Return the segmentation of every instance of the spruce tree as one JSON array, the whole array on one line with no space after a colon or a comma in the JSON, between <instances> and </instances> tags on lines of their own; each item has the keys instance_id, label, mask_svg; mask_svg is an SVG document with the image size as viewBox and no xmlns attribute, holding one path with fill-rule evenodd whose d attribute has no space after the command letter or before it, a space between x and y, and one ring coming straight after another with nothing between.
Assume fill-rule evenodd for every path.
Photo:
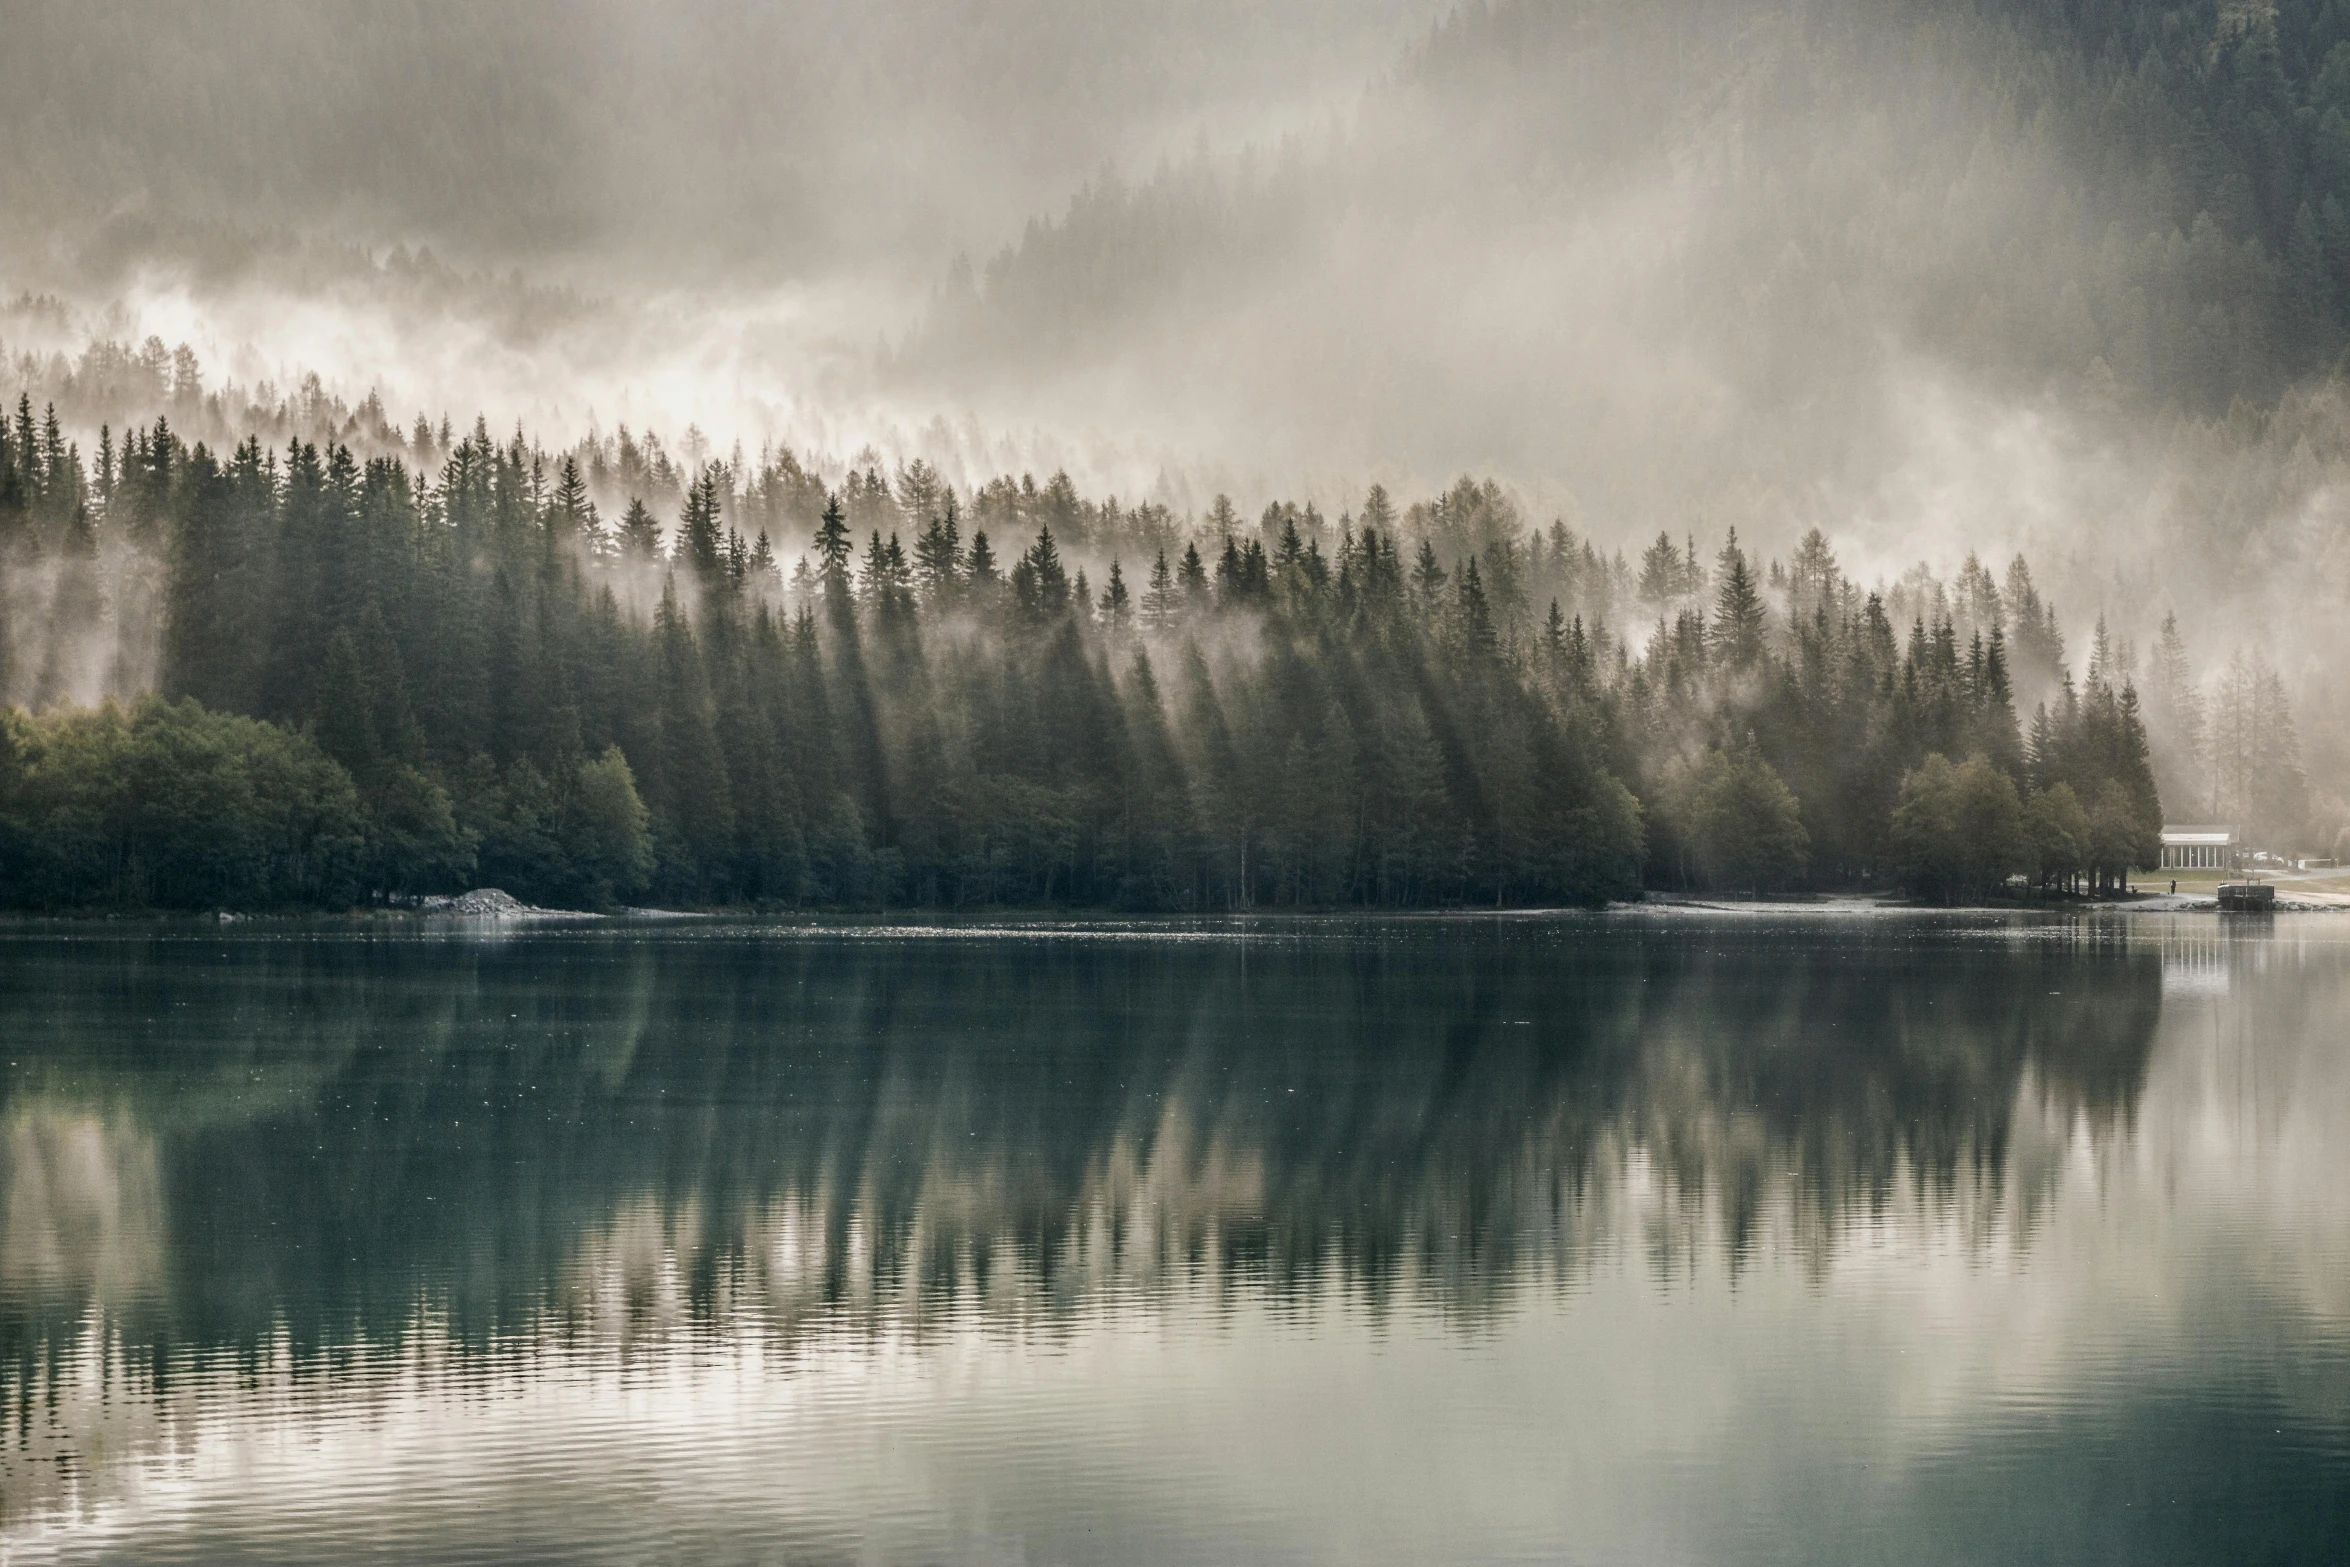
<instances>
[{"instance_id":1,"label":"spruce tree","mask_svg":"<svg viewBox=\"0 0 2350 1567\"><path fill-rule=\"evenodd\" d=\"M1212 598L1208 575L1196 542L1188 542L1185 547L1179 571L1182 603L1187 613L1195 613L1206 608Z\"/></svg>"},{"instance_id":2,"label":"spruce tree","mask_svg":"<svg viewBox=\"0 0 2350 1567\"><path fill-rule=\"evenodd\" d=\"M915 570L924 602L935 609L951 605L959 598L963 575L963 553L958 530L954 500L949 491L943 512L930 520L917 540L914 555Z\"/></svg>"},{"instance_id":3,"label":"spruce tree","mask_svg":"<svg viewBox=\"0 0 2350 1567\"><path fill-rule=\"evenodd\" d=\"M974 530L969 554L966 581L971 597L982 606L991 608L994 597L1004 583L992 547L984 530Z\"/></svg>"},{"instance_id":4,"label":"spruce tree","mask_svg":"<svg viewBox=\"0 0 2350 1567\"><path fill-rule=\"evenodd\" d=\"M1763 602L1733 527L1718 558L1718 582L1713 623L1711 628L1713 656L1720 666L1741 674L1755 667L1764 651L1765 617Z\"/></svg>"},{"instance_id":5,"label":"spruce tree","mask_svg":"<svg viewBox=\"0 0 2350 1567\"><path fill-rule=\"evenodd\" d=\"M1644 603L1661 608L1681 595L1684 587L1685 572L1680 550L1665 532L1661 532L1643 554L1638 588L1639 596Z\"/></svg>"},{"instance_id":6,"label":"spruce tree","mask_svg":"<svg viewBox=\"0 0 2350 1567\"><path fill-rule=\"evenodd\" d=\"M707 897L722 884L734 832L732 791L714 729L709 687L696 639L680 607L673 577L665 579L655 623L659 678L657 691L658 747L652 808L658 834L667 840L676 890L692 900Z\"/></svg>"},{"instance_id":7,"label":"spruce tree","mask_svg":"<svg viewBox=\"0 0 2350 1567\"><path fill-rule=\"evenodd\" d=\"M1114 558L1111 564L1110 573L1099 603L1099 614L1104 627L1113 632L1125 630L1130 621L1132 612L1130 596L1123 580L1120 563Z\"/></svg>"},{"instance_id":8,"label":"spruce tree","mask_svg":"<svg viewBox=\"0 0 2350 1567\"><path fill-rule=\"evenodd\" d=\"M632 497L624 514L619 530L620 549L625 559L640 564L650 564L658 558L661 546L659 526L641 498Z\"/></svg>"},{"instance_id":9,"label":"spruce tree","mask_svg":"<svg viewBox=\"0 0 2350 1567\"><path fill-rule=\"evenodd\" d=\"M1141 605L1142 625L1153 630L1163 629L1172 622L1178 603L1165 551L1163 547L1157 551L1153 568Z\"/></svg>"},{"instance_id":10,"label":"spruce tree","mask_svg":"<svg viewBox=\"0 0 2350 1567\"><path fill-rule=\"evenodd\" d=\"M1498 646L1495 630L1476 559L1472 557L1463 564L1456 591L1457 623L1463 651L1472 662L1485 662L1493 657Z\"/></svg>"},{"instance_id":11,"label":"spruce tree","mask_svg":"<svg viewBox=\"0 0 2350 1567\"><path fill-rule=\"evenodd\" d=\"M705 585L717 581L726 565L721 528L721 508L718 465L710 463L688 491L676 547L678 562L692 571Z\"/></svg>"},{"instance_id":12,"label":"spruce tree","mask_svg":"<svg viewBox=\"0 0 2350 1567\"><path fill-rule=\"evenodd\" d=\"M554 541L562 545L593 538L597 526L594 506L588 496L586 484L574 455L567 454L563 460L549 506L546 526Z\"/></svg>"},{"instance_id":13,"label":"spruce tree","mask_svg":"<svg viewBox=\"0 0 2350 1567\"><path fill-rule=\"evenodd\" d=\"M828 602L845 609L851 597L851 559L854 547L839 495L828 495L815 538L820 586Z\"/></svg>"}]
</instances>

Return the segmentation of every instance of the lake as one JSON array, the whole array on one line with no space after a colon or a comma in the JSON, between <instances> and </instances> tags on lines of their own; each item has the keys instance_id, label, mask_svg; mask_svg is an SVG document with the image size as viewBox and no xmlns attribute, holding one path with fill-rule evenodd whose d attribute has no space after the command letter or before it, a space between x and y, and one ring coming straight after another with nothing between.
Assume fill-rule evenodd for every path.
<instances>
[{"instance_id":1,"label":"lake","mask_svg":"<svg viewBox=\"0 0 2350 1567\"><path fill-rule=\"evenodd\" d=\"M0 1560L540 1562L2332 1562L2350 1561L2350 918L1787 916L1634 911L1584 916L819 930L716 924L432 930L288 925L15 927L0 947Z\"/></svg>"}]
</instances>

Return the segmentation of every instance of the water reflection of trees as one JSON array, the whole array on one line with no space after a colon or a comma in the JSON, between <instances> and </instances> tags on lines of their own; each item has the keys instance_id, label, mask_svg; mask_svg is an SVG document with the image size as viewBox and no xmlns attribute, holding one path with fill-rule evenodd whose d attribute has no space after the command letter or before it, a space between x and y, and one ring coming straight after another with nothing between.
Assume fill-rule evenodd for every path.
<instances>
[{"instance_id":1,"label":"water reflection of trees","mask_svg":"<svg viewBox=\"0 0 2350 1567\"><path fill-rule=\"evenodd\" d=\"M496 946L312 941L141 941L62 944L6 967L0 1011L11 1045L4 1250L70 1222L84 1247L132 1236L137 1254L37 1277L0 1274L0 1335L21 1374L96 1300L130 1341L172 1355L287 1336L295 1349L404 1333L427 1306L462 1341L525 1325L599 1331L755 1309L782 1323L876 1307L909 1322L965 1302L1043 1321L1114 1291L1405 1291L1472 1312L1528 1279L1574 1273L1633 1223L1657 1267L1787 1248L1824 1260L1850 1225L1900 1214L2016 1217L2042 1194L2012 1156L2019 1116L2114 1131L2131 1118L2162 996L2160 958L2117 943L1960 941L1845 929L1668 932L1422 922L1251 940L523 940ZM43 1153L70 1122L77 1164Z\"/></svg>"}]
</instances>

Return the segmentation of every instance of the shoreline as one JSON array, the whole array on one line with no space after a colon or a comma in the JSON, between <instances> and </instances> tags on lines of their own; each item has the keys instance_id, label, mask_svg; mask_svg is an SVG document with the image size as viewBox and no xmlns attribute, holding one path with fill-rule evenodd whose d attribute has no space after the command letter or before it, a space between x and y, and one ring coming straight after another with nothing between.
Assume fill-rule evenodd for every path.
<instances>
[{"instance_id":1,"label":"shoreline","mask_svg":"<svg viewBox=\"0 0 2350 1567\"><path fill-rule=\"evenodd\" d=\"M1861 919L1974 915L2220 914L2215 896L2196 893L2148 893L2108 898L1934 904L1913 902L1888 893L1852 892L1773 898L1737 898L1666 892L1594 906L1569 905L1379 909L1346 907L1197 911L1123 911L1094 908L1012 907L972 910L896 907L782 909L735 906L677 909L632 906L609 910L549 909L481 889L416 907L250 910L115 909L0 913L0 928L125 926L319 926L484 932L498 929L743 922L811 928L909 926L941 929L1094 926L1098 927L1350 921L1449 922L1465 920L1715 916ZM2350 913L2350 898L2321 896L2278 899L2277 914Z\"/></svg>"}]
</instances>

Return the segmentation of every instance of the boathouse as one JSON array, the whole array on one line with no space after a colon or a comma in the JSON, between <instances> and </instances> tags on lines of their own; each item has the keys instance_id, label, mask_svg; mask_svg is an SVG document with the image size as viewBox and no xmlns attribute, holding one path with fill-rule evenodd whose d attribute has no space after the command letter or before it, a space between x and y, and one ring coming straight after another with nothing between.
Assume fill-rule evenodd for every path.
<instances>
[{"instance_id":1,"label":"boathouse","mask_svg":"<svg viewBox=\"0 0 2350 1567\"><path fill-rule=\"evenodd\" d=\"M2229 826L2193 824L2166 825L2160 831L2161 858L2160 863L2162 869L2199 869L2234 870L2239 864L2240 846L2236 831Z\"/></svg>"}]
</instances>

